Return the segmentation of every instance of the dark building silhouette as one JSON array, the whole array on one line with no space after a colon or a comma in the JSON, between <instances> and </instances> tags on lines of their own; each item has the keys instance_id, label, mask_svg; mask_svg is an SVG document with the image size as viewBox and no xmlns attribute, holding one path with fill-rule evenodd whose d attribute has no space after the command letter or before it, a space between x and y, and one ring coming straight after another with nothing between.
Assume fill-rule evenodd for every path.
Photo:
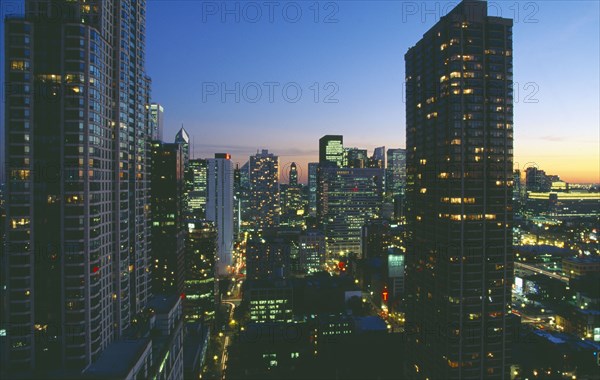
<instances>
[{"instance_id":1,"label":"dark building silhouette","mask_svg":"<svg viewBox=\"0 0 600 380\"><path fill-rule=\"evenodd\" d=\"M526 191L537 192L546 192L550 191L552 184L551 180L544 170L541 170L535 167L529 167L525 169L525 181Z\"/></svg>"},{"instance_id":2,"label":"dark building silhouette","mask_svg":"<svg viewBox=\"0 0 600 380\"><path fill-rule=\"evenodd\" d=\"M164 294L183 293L184 289L185 268L184 249L186 231L184 224L184 166L182 145L175 143L164 143L155 141L152 145L151 205L152 213L152 261L152 291L156 294Z\"/></svg>"},{"instance_id":3,"label":"dark building silhouette","mask_svg":"<svg viewBox=\"0 0 600 380\"><path fill-rule=\"evenodd\" d=\"M486 1L463 1L436 24L405 55L406 69L407 203L408 242L407 263L407 327L412 344L409 371L418 378L471 378L504 379L510 376L512 330L510 326L511 285L513 281L512 223L513 116L512 67L512 20L488 16Z\"/></svg>"},{"instance_id":4,"label":"dark building silhouette","mask_svg":"<svg viewBox=\"0 0 600 380\"><path fill-rule=\"evenodd\" d=\"M367 149L360 149L355 147L353 148L344 148L344 154L343 167L354 168L365 168L369 167L369 160L367 152Z\"/></svg>"},{"instance_id":5,"label":"dark building silhouette","mask_svg":"<svg viewBox=\"0 0 600 380\"><path fill-rule=\"evenodd\" d=\"M248 279L258 279L281 278L287 276L291 267L291 255L292 239L280 236L274 231L270 231L262 238L253 238L247 241L246 256L246 275Z\"/></svg>"}]
</instances>

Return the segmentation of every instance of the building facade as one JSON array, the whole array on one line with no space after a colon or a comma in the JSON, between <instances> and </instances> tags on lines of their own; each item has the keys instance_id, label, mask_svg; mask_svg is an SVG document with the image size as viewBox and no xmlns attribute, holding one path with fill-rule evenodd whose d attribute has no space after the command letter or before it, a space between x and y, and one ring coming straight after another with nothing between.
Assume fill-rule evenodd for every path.
<instances>
[{"instance_id":1,"label":"building facade","mask_svg":"<svg viewBox=\"0 0 600 380\"><path fill-rule=\"evenodd\" d=\"M404 191L406 183L406 149L399 149L391 148L387 150L386 183L386 191L394 196L405 194Z\"/></svg>"},{"instance_id":2,"label":"building facade","mask_svg":"<svg viewBox=\"0 0 600 380\"><path fill-rule=\"evenodd\" d=\"M317 218L319 223L323 228L327 241L327 255L335 255L352 253L360 255L361 250L361 228L369 220L379 217L383 200L384 182L384 170L368 168L346 168L324 167L319 169L319 186Z\"/></svg>"},{"instance_id":3,"label":"building facade","mask_svg":"<svg viewBox=\"0 0 600 380\"><path fill-rule=\"evenodd\" d=\"M207 192L208 188L208 164L207 160L201 159L191 159L186 174L186 184L188 192L188 207L187 214L192 217L201 219L206 217Z\"/></svg>"},{"instance_id":4,"label":"building facade","mask_svg":"<svg viewBox=\"0 0 600 380\"><path fill-rule=\"evenodd\" d=\"M217 229L217 271L218 275L224 275L228 273L228 268L232 265L234 238L233 224L234 212L233 202L234 200L233 187L233 167L230 154L221 153L223 154L215 154L215 159L208 159L208 179L207 202L206 210L207 220L213 221Z\"/></svg>"},{"instance_id":5,"label":"building facade","mask_svg":"<svg viewBox=\"0 0 600 380\"><path fill-rule=\"evenodd\" d=\"M339 135L324 135L319 141L319 166L327 166L344 167L344 159L343 136Z\"/></svg>"},{"instance_id":6,"label":"building facade","mask_svg":"<svg viewBox=\"0 0 600 380\"><path fill-rule=\"evenodd\" d=\"M183 152L181 144L169 143L163 143L155 141L152 146L151 206L152 214L152 244L153 248L152 257L152 293L157 294L181 294L184 290L185 266L185 243L184 186Z\"/></svg>"},{"instance_id":7,"label":"building facade","mask_svg":"<svg viewBox=\"0 0 600 380\"><path fill-rule=\"evenodd\" d=\"M308 166L308 210L310 216L316 216L317 206L317 186L318 188L317 181L318 169L319 163L309 163Z\"/></svg>"},{"instance_id":8,"label":"building facade","mask_svg":"<svg viewBox=\"0 0 600 380\"><path fill-rule=\"evenodd\" d=\"M216 281L217 247L216 243L218 236L217 230L214 223L209 221L197 219L186 219L187 231L185 253L186 272L183 309L184 307L184 315L186 320L198 320L205 321L214 319L216 310L217 283Z\"/></svg>"},{"instance_id":9,"label":"building facade","mask_svg":"<svg viewBox=\"0 0 600 380\"><path fill-rule=\"evenodd\" d=\"M267 150L263 150L250 158L249 163L250 206L250 212L251 224L255 231L259 232L267 228L279 226L280 212L279 169L279 158Z\"/></svg>"},{"instance_id":10,"label":"building facade","mask_svg":"<svg viewBox=\"0 0 600 380\"><path fill-rule=\"evenodd\" d=\"M164 119L164 107L157 103L152 103L148 106L149 108L149 118L151 138L152 140L163 141Z\"/></svg>"},{"instance_id":11,"label":"building facade","mask_svg":"<svg viewBox=\"0 0 600 380\"><path fill-rule=\"evenodd\" d=\"M425 33L422 39L406 53L407 219L408 238L407 253L407 325L412 330L410 373L418 378L470 378L505 379L510 376L512 327L511 308L511 285L513 281L512 221L513 117L512 66L512 20L487 15L487 2L466 0L462 2Z\"/></svg>"},{"instance_id":12,"label":"building facade","mask_svg":"<svg viewBox=\"0 0 600 380\"><path fill-rule=\"evenodd\" d=\"M150 81L145 72L145 1L106 1L89 4L75 2L25 1L25 16L7 19L5 25L5 74L7 89L5 120L7 195L6 265L1 268L7 280L2 308L2 323L10 326L0 342L4 353L1 371L26 373L68 369L79 371L97 359L105 347L127 329L134 315L144 308L149 296L150 209L149 196L150 135L146 107L149 102Z\"/></svg>"}]
</instances>

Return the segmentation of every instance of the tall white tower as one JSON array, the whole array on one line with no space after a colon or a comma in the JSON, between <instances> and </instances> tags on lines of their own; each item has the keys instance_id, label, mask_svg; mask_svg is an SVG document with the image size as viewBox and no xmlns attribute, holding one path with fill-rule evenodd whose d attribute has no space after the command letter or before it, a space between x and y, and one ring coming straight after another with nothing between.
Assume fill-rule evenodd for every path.
<instances>
[{"instance_id":1,"label":"tall white tower","mask_svg":"<svg viewBox=\"0 0 600 380\"><path fill-rule=\"evenodd\" d=\"M229 154L220 153L215 155L215 159L208 159L208 183L207 196L206 219L215 222L217 230L217 272L220 276L228 274L228 266L232 265L233 245L233 220L234 216L233 199L233 165Z\"/></svg>"}]
</instances>

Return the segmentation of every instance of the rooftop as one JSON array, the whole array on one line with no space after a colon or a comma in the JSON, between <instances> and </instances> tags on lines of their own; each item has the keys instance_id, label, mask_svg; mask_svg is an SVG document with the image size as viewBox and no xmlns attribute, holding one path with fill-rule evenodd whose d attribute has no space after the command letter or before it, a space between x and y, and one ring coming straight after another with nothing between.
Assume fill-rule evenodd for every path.
<instances>
[{"instance_id":1,"label":"rooftop","mask_svg":"<svg viewBox=\"0 0 600 380\"><path fill-rule=\"evenodd\" d=\"M151 346L151 340L148 338L141 339L115 342L110 344L102 353L99 359L86 370L85 374L87 378L124 378L134 366L148 347Z\"/></svg>"}]
</instances>

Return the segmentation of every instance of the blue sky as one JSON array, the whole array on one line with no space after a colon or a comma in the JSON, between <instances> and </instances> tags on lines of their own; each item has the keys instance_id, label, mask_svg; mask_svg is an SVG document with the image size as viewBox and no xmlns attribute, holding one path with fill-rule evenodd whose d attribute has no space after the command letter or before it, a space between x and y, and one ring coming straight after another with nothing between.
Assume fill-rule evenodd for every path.
<instances>
[{"instance_id":1,"label":"blue sky","mask_svg":"<svg viewBox=\"0 0 600 380\"><path fill-rule=\"evenodd\" d=\"M282 164L296 160L305 168L305 163L316 158L319 138L325 134L344 134L345 145L372 148L376 146L405 147L403 88L404 53L440 18L458 2L346 1L326 2L257 2L149 1L148 5L147 69L153 80L153 98L165 106L166 138L171 138L182 123L194 138L195 157L211 156L214 152L227 151L233 154L234 161L243 163L255 149L266 148L281 156ZM488 2L489 13L514 19L514 79L519 85L515 114L515 160L522 167L529 161L570 181L599 181L599 89L600 9L597 1L579 1L513 2ZM325 102L325 95L335 93L336 103ZM266 82L274 82L272 99ZM302 88L302 95L294 104L297 88ZM317 100L315 82L320 89ZM222 97L226 89L233 92Z\"/></svg>"},{"instance_id":2,"label":"blue sky","mask_svg":"<svg viewBox=\"0 0 600 380\"><path fill-rule=\"evenodd\" d=\"M410 1L253 1L147 0L146 68L153 81L152 98L165 106L165 140L171 140L182 123L193 137L195 157L209 157L218 152L230 152L235 162L243 163L257 149L267 148L281 157L281 167L292 161L298 162L304 178L307 162L317 159L318 139L325 134L344 134L345 146L374 147L405 147L405 122L403 97L404 53L441 17L458 2ZM519 168L530 162L569 181L600 182L600 89L600 6L598 1L489 1L490 14L514 18L514 79L518 84L515 108L515 162ZM10 13L23 1L2 1L2 15ZM237 83L239 100L221 90L235 90Z\"/></svg>"}]
</instances>

